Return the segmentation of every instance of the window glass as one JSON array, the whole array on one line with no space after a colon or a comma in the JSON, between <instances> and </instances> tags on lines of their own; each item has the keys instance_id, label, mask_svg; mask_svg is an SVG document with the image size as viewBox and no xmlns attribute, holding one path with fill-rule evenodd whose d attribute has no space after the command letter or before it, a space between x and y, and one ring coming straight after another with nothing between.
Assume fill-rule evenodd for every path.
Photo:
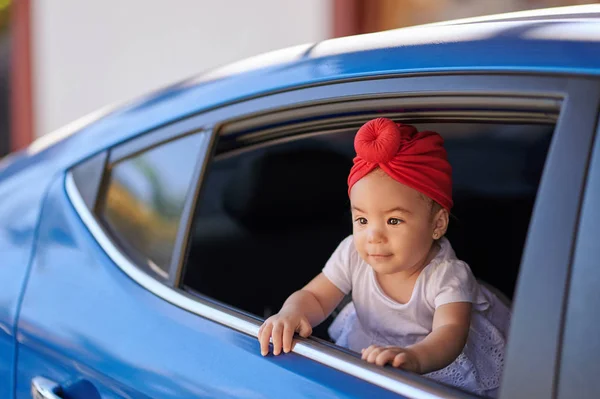
<instances>
[{"instance_id":1,"label":"window glass","mask_svg":"<svg viewBox=\"0 0 600 399\"><path fill-rule=\"evenodd\" d=\"M170 263L178 229L187 194L192 182L193 175L199 156L204 135L200 133L177 139L116 163L111 166L103 204L100 213L110 232L123 249L140 264L148 268L161 277L168 277Z\"/></svg>"}]
</instances>

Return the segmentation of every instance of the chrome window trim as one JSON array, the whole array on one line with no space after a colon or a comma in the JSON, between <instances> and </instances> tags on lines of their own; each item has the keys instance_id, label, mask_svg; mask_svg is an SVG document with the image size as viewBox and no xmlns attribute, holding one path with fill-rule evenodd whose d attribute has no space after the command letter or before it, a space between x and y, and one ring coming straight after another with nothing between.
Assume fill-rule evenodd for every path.
<instances>
[{"instance_id":1,"label":"chrome window trim","mask_svg":"<svg viewBox=\"0 0 600 399\"><path fill-rule=\"evenodd\" d=\"M92 213L85 204L76 186L71 172L67 171L65 178L65 190L72 205L86 227L100 246L113 262L129 277L144 288L160 298L185 310L256 338L261 322L197 297L192 297L182 291L176 290L165 285L144 272L119 251L97 221ZM299 338L293 349L293 352L393 392L411 398L422 399L463 398L472 396L454 389L441 386L431 386L409 378L397 372L368 364L358 358L340 351L322 345L315 341Z\"/></svg>"}]
</instances>

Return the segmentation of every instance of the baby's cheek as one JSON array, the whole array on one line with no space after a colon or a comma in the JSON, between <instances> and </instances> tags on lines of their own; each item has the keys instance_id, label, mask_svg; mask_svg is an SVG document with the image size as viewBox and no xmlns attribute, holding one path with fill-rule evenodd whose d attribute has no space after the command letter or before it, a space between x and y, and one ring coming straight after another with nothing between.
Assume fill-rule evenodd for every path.
<instances>
[{"instance_id":1,"label":"baby's cheek","mask_svg":"<svg viewBox=\"0 0 600 399\"><path fill-rule=\"evenodd\" d=\"M364 256L364 238L359 229L354 228L353 230L353 234L354 244L357 251L361 256Z\"/></svg>"}]
</instances>

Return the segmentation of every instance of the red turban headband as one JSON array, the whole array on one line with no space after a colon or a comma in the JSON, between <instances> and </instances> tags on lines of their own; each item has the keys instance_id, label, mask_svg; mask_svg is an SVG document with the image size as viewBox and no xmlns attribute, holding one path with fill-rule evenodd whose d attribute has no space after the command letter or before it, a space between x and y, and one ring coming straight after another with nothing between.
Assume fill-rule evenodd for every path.
<instances>
[{"instance_id":1,"label":"red turban headband","mask_svg":"<svg viewBox=\"0 0 600 399\"><path fill-rule=\"evenodd\" d=\"M362 178L378 167L395 180L424 194L449 211L453 205L451 169L443 143L443 139L439 134L429 131L418 132L412 125L397 124L387 118L377 118L366 123L359 129L355 137L354 145L357 155L354 159L354 163L348 178L349 194L353 185Z\"/></svg>"}]
</instances>

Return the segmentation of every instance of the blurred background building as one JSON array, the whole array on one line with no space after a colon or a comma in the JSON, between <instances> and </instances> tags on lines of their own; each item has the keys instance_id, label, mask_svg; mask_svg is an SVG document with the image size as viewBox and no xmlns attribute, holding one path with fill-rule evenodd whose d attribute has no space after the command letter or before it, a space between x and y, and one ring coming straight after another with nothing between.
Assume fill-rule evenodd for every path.
<instances>
[{"instance_id":1,"label":"blurred background building","mask_svg":"<svg viewBox=\"0 0 600 399\"><path fill-rule=\"evenodd\" d=\"M34 139L108 104L120 103L179 80L236 60L283 47L354 34L366 33L443 20L538 8L595 3L599 1L555 0L302 0L290 1L268 0L229 0L225 1L181 0L170 2L155 0L0 0L0 157L11 150L23 148Z\"/></svg>"}]
</instances>

